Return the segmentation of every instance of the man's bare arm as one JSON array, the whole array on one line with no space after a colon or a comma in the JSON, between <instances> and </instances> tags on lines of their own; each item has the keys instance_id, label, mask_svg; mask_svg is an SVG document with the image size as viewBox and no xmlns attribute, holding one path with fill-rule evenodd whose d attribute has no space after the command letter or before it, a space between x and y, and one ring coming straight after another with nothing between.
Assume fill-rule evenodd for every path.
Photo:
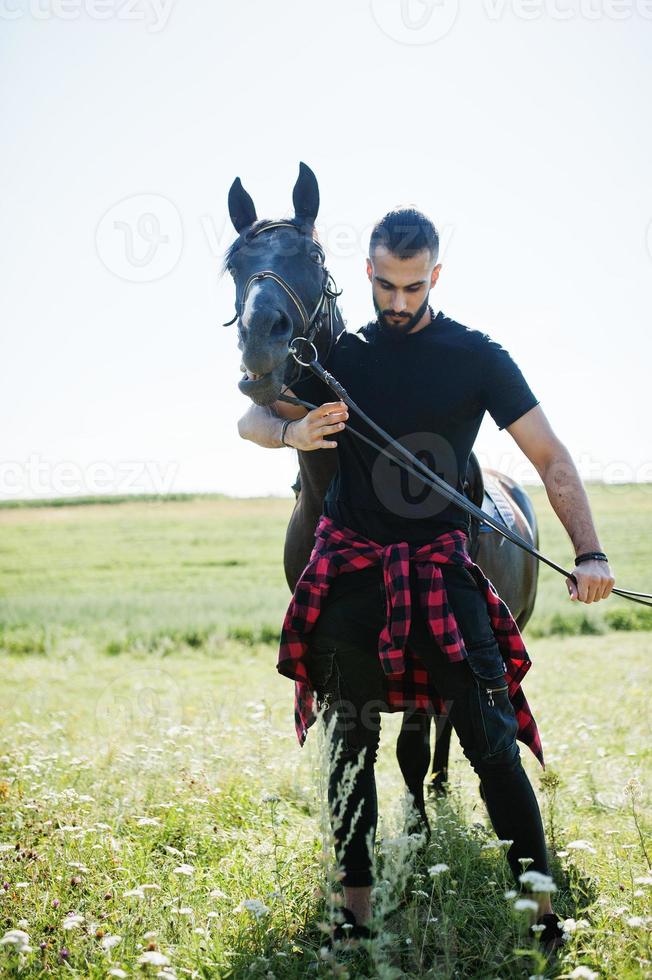
<instances>
[{"instance_id":1,"label":"man's bare arm","mask_svg":"<svg viewBox=\"0 0 652 980\"><path fill-rule=\"evenodd\" d=\"M288 445L306 452L321 448L337 448L337 442L324 438L344 428L345 421L348 417L348 411L345 404L341 402L327 403L309 412L301 406L294 406L279 400L270 406L264 407L253 404L237 423L240 436L266 448L283 448ZM293 422L287 426L285 434L285 444L281 440L282 425L287 418ZM288 388L286 394L293 395Z\"/></svg>"},{"instance_id":2,"label":"man's bare arm","mask_svg":"<svg viewBox=\"0 0 652 980\"><path fill-rule=\"evenodd\" d=\"M533 464L543 480L550 503L572 541L576 555L601 550L588 499L581 477L568 450L555 434L540 406L536 406L507 428L519 447ZM574 574L577 579L577 586L567 578L567 583L571 598L590 603L608 597L615 582L608 564L602 561L586 561L575 567Z\"/></svg>"}]
</instances>

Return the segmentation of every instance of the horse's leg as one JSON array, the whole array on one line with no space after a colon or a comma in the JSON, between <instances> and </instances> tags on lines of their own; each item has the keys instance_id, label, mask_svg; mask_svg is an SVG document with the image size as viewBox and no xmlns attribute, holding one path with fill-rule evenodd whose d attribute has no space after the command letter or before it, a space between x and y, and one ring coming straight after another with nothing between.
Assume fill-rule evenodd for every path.
<instances>
[{"instance_id":1,"label":"horse's leg","mask_svg":"<svg viewBox=\"0 0 652 980\"><path fill-rule=\"evenodd\" d=\"M396 757L407 788L414 798L414 803L428 834L431 832L425 809L424 784L430 761L430 717L426 712L415 710L403 712L401 729L396 743Z\"/></svg>"},{"instance_id":2,"label":"horse's leg","mask_svg":"<svg viewBox=\"0 0 652 980\"><path fill-rule=\"evenodd\" d=\"M442 795L446 793L448 777L448 768L452 727L450 720L447 716L437 728L432 768L432 776L428 786L429 792L438 795Z\"/></svg>"}]
</instances>

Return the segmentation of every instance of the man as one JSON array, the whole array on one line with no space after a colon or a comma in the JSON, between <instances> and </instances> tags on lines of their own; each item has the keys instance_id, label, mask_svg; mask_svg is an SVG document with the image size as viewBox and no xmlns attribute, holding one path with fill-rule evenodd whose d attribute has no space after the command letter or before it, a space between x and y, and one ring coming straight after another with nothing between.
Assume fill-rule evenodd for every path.
<instances>
[{"instance_id":1,"label":"man","mask_svg":"<svg viewBox=\"0 0 652 980\"><path fill-rule=\"evenodd\" d=\"M369 850L377 820L374 771L381 712L397 704L395 687L421 671L447 707L464 752L480 778L490 819L499 838L513 841L506 855L517 883L527 857L532 871L549 874L540 811L515 741L517 734L542 760L536 727L518 683L530 664L507 608L498 609L484 578L465 551L470 519L459 507L405 475L396 465L345 430L349 412L324 383L311 374L287 392L319 406L312 411L278 402L270 409L252 406L238 424L241 436L268 447L291 446L304 451L338 447L339 468L325 496L324 512L317 529L316 558L310 562L298 585L284 624L279 670L296 679L298 691L314 688L333 727L333 748L340 751L330 775L329 796L334 810L346 763L356 763L360 770L344 811L340 808L336 838L348 923L361 936L370 917L371 857ZM428 298L440 275L438 234L430 219L412 208L388 213L372 230L367 268L377 319L354 334L341 335L327 366L366 413L460 492L468 459L485 410L506 429L540 474L552 506L571 539L579 560L567 585L571 600L590 603L607 598L615 582L600 546L583 485L570 454L552 430L538 402L509 353L489 337L430 309ZM543 941L554 947L561 931L547 895L538 902ZM350 421L365 435L374 436L357 418Z\"/></svg>"}]
</instances>

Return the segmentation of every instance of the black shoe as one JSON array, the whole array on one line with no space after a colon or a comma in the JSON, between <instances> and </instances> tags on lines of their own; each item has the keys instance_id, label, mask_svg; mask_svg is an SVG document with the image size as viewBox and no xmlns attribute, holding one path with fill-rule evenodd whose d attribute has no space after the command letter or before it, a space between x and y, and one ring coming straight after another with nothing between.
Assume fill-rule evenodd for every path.
<instances>
[{"instance_id":1,"label":"black shoe","mask_svg":"<svg viewBox=\"0 0 652 980\"><path fill-rule=\"evenodd\" d=\"M350 940L367 940L372 938L372 930L367 926L358 924L353 912L346 907L342 907L339 912L344 921L336 924L332 932L328 946L338 942Z\"/></svg>"},{"instance_id":2,"label":"black shoe","mask_svg":"<svg viewBox=\"0 0 652 980\"><path fill-rule=\"evenodd\" d=\"M562 923L555 913L546 913L537 919L537 925L544 925L544 929L540 931L534 932L530 926L530 934L538 939L547 955L552 954L561 946L564 941L564 932Z\"/></svg>"}]
</instances>

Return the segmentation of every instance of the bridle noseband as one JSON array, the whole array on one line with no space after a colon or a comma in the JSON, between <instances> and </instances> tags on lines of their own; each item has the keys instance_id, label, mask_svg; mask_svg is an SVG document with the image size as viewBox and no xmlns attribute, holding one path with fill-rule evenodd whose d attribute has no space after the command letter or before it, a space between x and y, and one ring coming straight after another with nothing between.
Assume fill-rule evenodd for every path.
<instances>
[{"instance_id":1,"label":"bridle noseband","mask_svg":"<svg viewBox=\"0 0 652 980\"><path fill-rule=\"evenodd\" d=\"M342 294L325 265L325 253L318 241L312 239L312 243L321 255L324 276L320 296L313 310L310 314L300 297L291 285L273 270L268 269L253 273L246 281L241 297L239 310L236 304L236 312L234 317L222 325L230 326L240 319L246 304L248 294L253 284L266 279L271 279L286 293L298 311L302 325L301 333L292 338L292 342L301 339L313 344L322 326L322 321L327 317L328 329L328 347L324 359L327 360L334 342L334 313L337 297ZM269 222L251 234L250 239L257 237L265 232L281 228L289 228L301 235L301 231L297 225L289 221Z\"/></svg>"}]
</instances>

